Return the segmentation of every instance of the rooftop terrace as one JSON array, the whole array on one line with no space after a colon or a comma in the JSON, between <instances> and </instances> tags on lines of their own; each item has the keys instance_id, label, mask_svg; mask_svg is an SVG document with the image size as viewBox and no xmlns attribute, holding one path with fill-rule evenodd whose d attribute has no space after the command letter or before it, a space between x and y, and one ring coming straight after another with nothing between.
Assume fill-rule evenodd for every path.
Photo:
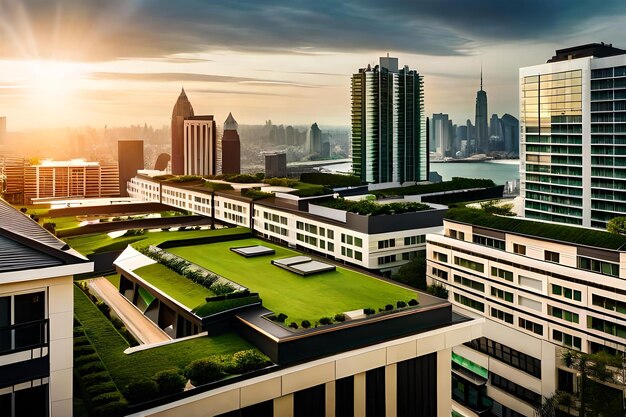
<instances>
[{"instance_id":1,"label":"rooftop terrace","mask_svg":"<svg viewBox=\"0 0 626 417\"><path fill-rule=\"evenodd\" d=\"M626 236L606 232L598 230L584 229L577 227L553 224L493 215L487 213L483 210L464 207L449 209L445 216L446 219L454 221L517 234L531 236L544 239L613 250L624 250L626 243Z\"/></svg>"}]
</instances>

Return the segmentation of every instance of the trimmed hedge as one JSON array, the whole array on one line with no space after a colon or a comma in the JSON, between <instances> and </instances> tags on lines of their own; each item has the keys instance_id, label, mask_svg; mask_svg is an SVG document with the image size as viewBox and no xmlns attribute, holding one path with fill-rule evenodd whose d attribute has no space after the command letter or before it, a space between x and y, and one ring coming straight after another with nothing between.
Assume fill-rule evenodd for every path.
<instances>
[{"instance_id":1,"label":"trimmed hedge","mask_svg":"<svg viewBox=\"0 0 626 417\"><path fill-rule=\"evenodd\" d=\"M244 373L250 372L259 369L269 366L271 362L269 358L261 353L255 350L249 349L251 350L246 350L237 352L233 355L232 360L233 367L237 372Z\"/></svg>"},{"instance_id":2,"label":"trimmed hedge","mask_svg":"<svg viewBox=\"0 0 626 417\"><path fill-rule=\"evenodd\" d=\"M160 371L154 375L154 380L159 388L157 390L159 395L169 395L179 393L183 391L185 387L187 380L182 374L179 369L167 369L169 370Z\"/></svg>"},{"instance_id":3,"label":"trimmed hedge","mask_svg":"<svg viewBox=\"0 0 626 417\"><path fill-rule=\"evenodd\" d=\"M195 386L199 386L221 379L224 375L224 368L218 357L209 357L196 360L192 362L185 368L184 373L185 376L190 379L191 383Z\"/></svg>"},{"instance_id":4,"label":"trimmed hedge","mask_svg":"<svg viewBox=\"0 0 626 417\"><path fill-rule=\"evenodd\" d=\"M90 354L76 357L74 360L74 366L80 366L89 363L96 362L100 361L100 359L96 352L92 354Z\"/></svg>"},{"instance_id":5,"label":"trimmed hedge","mask_svg":"<svg viewBox=\"0 0 626 417\"><path fill-rule=\"evenodd\" d=\"M98 383L103 382L110 381L111 379L109 373L105 371L100 371L102 372L98 372L86 375L81 378L84 384L87 386Z\"/></svg>"},{"instance_id":6,"label":"trimmed hedge","mask_svg":"<svg viewBox=\"0 0 626 417\"><path fill-rule=\"evenodd\" d=\"M357 186L361 185L361 180L358 176L314 172L316 173L303 173L300 177L300 181L305 183L338 187L342 187Z\"/></svg>"},{"instance_id":7,"label":"trimmed hedge","mask_svg":"<svg viewBox=\"0 0 626 417\"><path fill-rule=\"evenodd\" d=\"M459 177L453 177L451 181L436 183L386 189L372 192L374 194L378 196L409 195L414 195L425 194L466 189L495 187L495 183L490 179L475 179Z\"/></svg>"},{"instance_id":8,"label":"trimmed hedge","mask_svg":"<svg viewBox=\"0 0 626 417\"><path fill-rule=\"evenodd\" d=\"M390 215L417 212L431 209L431 207L425 204L414 202L399 202L383 204L368 200L356 201L346 200L342 198L336 198L336 199L321 201L317 203L322 206L345 211L362 215L369 215L373 216L382 215Z\"/></svg>"},{"instance_id":9,"label":"trimmed hedge","mask_svg":"<svg viewBox=\"0 0 626 417\"><path fill-rule=\"evenodd\" d=\"M152 379L141 379L127 385L124 390L124 396L132 403L139 403L150 400L156 397L158 390L158 386L156 382Z\"/></svg>"},{"instance_id":10,"label":"trimmed hedge","mask_svg":"<svg viewBox=\"0 0 626 417\"><path fill-rule=\"evenodd\" d=\"M111 380L107 382L103 382L93 385L86 385L85 390L91 397L96 397L102 394L116 392L117 388Z\"/></svg>"}]
</instances>

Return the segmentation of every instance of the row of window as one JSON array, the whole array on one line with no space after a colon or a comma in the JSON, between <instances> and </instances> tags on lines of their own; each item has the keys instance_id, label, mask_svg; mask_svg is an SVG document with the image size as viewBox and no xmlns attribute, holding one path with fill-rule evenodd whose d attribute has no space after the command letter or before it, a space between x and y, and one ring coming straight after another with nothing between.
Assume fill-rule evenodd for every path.
<instances>
[{"instance_id":1,"label":"row of window","mask_svg":"<svg viewBox=\"0 0 626 417\"><path fill-rule=\"evenodd\" d=\"M454 274L454 282L459 284L473 289L477 291L484 292L485 286L483 283L464 277Z\"/></svg>"},{"instance_id":2,"label":"row of window","mask_svg":"<svg viewBox=\"0 0 626 417\"><path fill-rule=\"evenodd\" d=\"M396 262L397 258L395 254L394 255L390 255L378 257L378 265L383 265Z\"/></svg>"},{"instance_id":3,"label":"row of window","mask_svg":"<svg viewBox=\"0 0 626 417\"><path fill-rule=\"evenodd\" d=\"M563 345L581 350L582 343L581 338L563 332L555 329L553 329L552 339L562 343Z\"/></svg>"},{"instance_id":4,"label":"row of window","mask_svg":"<svg viewBox=\"0 0 626 417\"><path fill-rule=\"evenodd\" d=\"M499 388L521 400L533 405L537 405L541 404L542 399L541 395L532 391L505 378L494 373L490 373L491 381L491 385Z\"/></svg>"},{"instance_id":5,"label":"row of window","mask_svg":"<svg viewBox=\"0 0 626 417\"><path fill-rule=\"evenodd\" d=\"M272 222L279 223L284 225L288 225L288 221L287 217L278 215L279 214L268 213L270 212L264 212L264 219L274 221Z\"/></svg>"},{"instance_id":6,"label":"row of window","mask_svg":"<svg viewBox=\"0 0 626 417\"><path fill-rule=\"evenodd\" d=\"M454 263L465 268L474 270L481 273L484 272L484 265L481 263L463 258L455 256L454 259Z\"/></svg>"},{"instance_id":7,"label":"row of window","mask_svg":"<svg viewBox=\"0 0 626 417\"><path fill-rule=\"evenodd\" d=\"M511 282L513 281L513 272L500 268L495 267L491 267L491 275L494 277L498 277Z\"/></svg>"},{"instance_id":8,"label":"row of window","mask_svg":"<svg viewBox=\"0 0 626 417\"><path fill-rule=\"evenodd\" d=\"M489 247L500 250L506 250L506 241L489 237L473 234L473 243Z\"/></svg>"},{"instance_id":9,"label":"row of window","mask_svg":"<svg viewBox=\"0 0 626 417\"><path fill-rule=\"evenodd\" d=\"M579 323L579 314L554 306L548 305L548 314L551 316L570 322L575 323Z\"/></svg>"},{"instance_id":10,"label":"row of window","mask_svg":"<svg viewBox=\"0 0 626 417\"><path fill-rule=\"evenodd\" d=\"M576 301L582 301L582 295L581 291L570 289L572 288L563 287L560 285L552 284L552 294L560 296Z\"/></svg>"},{"instance_id":11,"label":"row of window","mask_svg":"<svg viewBox=\"0 0 626 417\"><path fill-rule=\"evenodd\" d=\"M587 327L596 330L615 336L626 339L626 326L616 323L607 321L596 317L588 316L588 320Z\"/></svg>"},{"instance_id":12,"label":"row of window","mask_svg":"<svg viewBox=\"0 0 626 417\"><path fill-rule=\"evenodd\" d=\"M491 317L492 317L510 324L513 324L513 316L512 314L492 307L491 310Z\"/></svg>"},{"instance_id":13,"label":"row of window","mask_svg":"<svg viewBox=\"0 0 626 417\"><path fill-rule=\"evenodd\" d=\"M351 245L358 247L362 247L363 241L362 243L362 239L358 237L354 237L351 235L343 234L342 232L341 237L341 242L346 244ZM379 243L379 250L380 248L380 241Z\"/></svg>"},{"instance_id":14,"label":"row of window","mask_svg":"<svg viewBox=\"0 0 626 417\"><path fill-rule=\"evenodd\" d=\"M264 229L271 232L282 235L283 236L288 236L288 230L285 228L275 225L274 224L265 222L264 225Z\"/></svg>"},{"instance_id":15,"label":"row of window","mask_svg":"<svg viewBox=\"0 0 626 417\"><path fill-rule=\"evenodd\" d=\"M346 257L353 258L359 261L362 261L362 252L354 250L351 248L347 248L343 246L341 248L341 254Z\"/></svg>"},{"instance_id":16,"label":"row of window","mask_svg":"<svg viewBox=\"0 0 626 417\"><path fill-rule=\"evenodd\" d=\"M382 249L391 248L395 247L395 238L391 238L393 239L389 239L378 241L378 249Z\"/></svg>"},{"instance_id":17,"label":"row of window","mask_svg":"<svg viewBox=\"0 0 626 417\"><path fill-rule=\"evenodd\" d=\"M454 298L455 302L459 303L466 306L484 313L484 303L475 300L467 297L461 294L455 293L454 294Z\"/></svg>"},{"instance_id":18,"label":"row of window","mask_svg":"<svg viewBox=\"0 0 626 417\"><path fill-rule=\"evenodd\" d=\"M228 202L225 202L224 205L225 208L239 213L246 213L246 208L240 205Z\"/></svg>"},{"instance_id":19,"label":"row of window","mask_svg":"<svg viewBox=\"0 0 626 417\"><path fill-rule=\"evenodd\" d=\"M498 342L492 340L485 337L480 337L464 344L473 349L488 355L506 364L529 374L537 378L541 378L541 360L516 350Z\"/></svg>"}]
</instances>

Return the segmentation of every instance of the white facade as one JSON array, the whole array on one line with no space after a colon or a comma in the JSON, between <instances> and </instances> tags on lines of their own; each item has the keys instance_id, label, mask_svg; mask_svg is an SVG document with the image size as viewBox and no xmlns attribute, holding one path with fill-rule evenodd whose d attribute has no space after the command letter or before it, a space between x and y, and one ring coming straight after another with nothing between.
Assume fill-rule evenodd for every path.
<instances>
[{"instance_id":1,"label":"white facade","mask_svg":"<svg viewBox=\"0 0 626 417\"><path fill-rule=\"evenodd\" d=\"M411 228L409 224L405 230L387 233L368 234L355 231L332 217L325 217L295 210L287 210L277 207L249 202L219 194L214 197L215 220L250 228L270 239L280 241L292 247L299 246L309 250L369 269L380 269L387 270L401 266L426 248L425 237L427 233L440 233L441 226L421 228ZM130 180L128 190L129 196L145 201L158 202L206 216L211 216L211 194L167 185L139 177Z\"/></svg>"},{"instance_id":2,"label":"white facade","mask_svg":"<svg viewBox=\"0 0 626 417\"><path fill-rule=\"evenodd\" d=\"M486 318L483 335L492 346L500 346L500 353L509 350L508 356L497 358L492 354L466 346L454 347L454 352L486 369L497 377L495 386L491 374L487 386L487 395L500 404L522 415L533 415L533 405L529 398L541 401L542 396L550 397L558 388L558 376L573 373L561 361L561 349L568 348L588 353L603 349L619 352L626 351L626 310L620 311L617 306L626 306L626 293L623 289L623 280L626 276L626 253L600 248L587 248L565 242L559 242L520 235L444 220L445 235L427 235L427 281L443 284L449 290L449 299L460 312ZM528 397L522 398L502 389L501 376L523 388ZM585 265L588 259L598 271L584 270L578 265ZM460 404L455 404L469 415Z\"/></svg>"},{"instance_id":3,"label":"white facade","mask_svg":"<svg viewBox=\"0 0 626 417\"><path fill-rule=\"evenodd\" d=\"M184 169L185 175L214 175L217 171L217 154L217 144L215 143L216 133L214 130L216 128L214 120L206 120L184 119Z\"/></svg>"},{"instance_id":4,"label":"white facade","mask_svg":"<svg viewBox=\"0 0 626 417\"><path fill-rule=\"evenodd\" d=\"M452 347L481 336L481 320L473 320L466 322L452 325L442 328L339 354L287 368L276 372L228 385L131 415L137 417L163 417L187 415L200 415L213 416L268 401L273 401L273 416L278 417L294 417L294 404L298 393L311 388L323 386L325 413L326 417L334 417L336 396L341 394L335 390L338 380L345 378L354 378L353 406L354 416L364 416L366 412L366 394L367 372L376 369L384 369L385 411L386 416L393 417L397 415L396 395L398 388L398 366L403 362L424 357L431 354L436 354L436 417L449 417L451 408L450 387L450 357Z\"/></svg>"},{"instance_id":5,"label":"white facade","mask_svg":"<svg viewBox=\"0 0 626 417\"><path fill-rule=\"evenodd\" d=\"M525 199L525 216L542 220L574 224L590 227L604 228L611 217L626 215L626 194L622 191L626 186L626 128L626 54L602 58L586 57L521 68L519 72L520 80L520 126L521 194Z\"/></svg>"}]
</instances>

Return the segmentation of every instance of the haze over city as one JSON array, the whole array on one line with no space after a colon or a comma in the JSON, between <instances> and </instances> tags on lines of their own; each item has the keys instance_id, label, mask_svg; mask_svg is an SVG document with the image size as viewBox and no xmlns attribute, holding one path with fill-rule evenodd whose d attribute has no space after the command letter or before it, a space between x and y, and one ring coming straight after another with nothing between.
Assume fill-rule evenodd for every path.
<instances>
[{"instance_id":1,"label":"haze over city","mask_svg":"<svg viewBox=\"0 0 626 417\"><path fill-rule=\"evenodd\" d=\"M518 114L518 68L544 61L557 49L569 45L619 40L626 18L621 2L498 2L494 1L346 2L239 2L237 7L226 1L106 1L29 1L1 0L0 5L0 107L8 122L8 131L67 126L117 126L143 122L157 126L168 124L173 102L183 85L195 106L216 115L216 120L224 120L231 111L242 124L261 124L270 119L292 124L349 125L350 74L388 53L425 76L426 113L446 112L458 122L473 117L474 95L479 86L481 62L484 70L484 87L489 95L489 112Z\"/></svg>"}]
</instances>

